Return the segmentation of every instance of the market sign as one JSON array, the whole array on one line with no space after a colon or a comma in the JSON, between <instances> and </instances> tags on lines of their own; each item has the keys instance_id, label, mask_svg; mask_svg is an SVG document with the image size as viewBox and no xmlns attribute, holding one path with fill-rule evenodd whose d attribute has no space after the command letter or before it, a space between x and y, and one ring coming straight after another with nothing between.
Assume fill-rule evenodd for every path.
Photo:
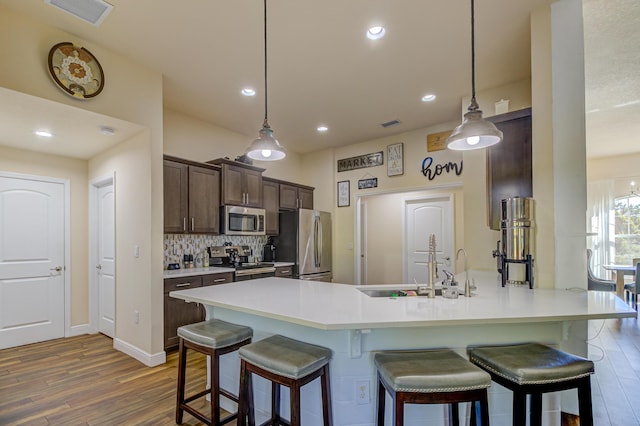
<instances>
[{"instance_id":1,"label":"market sign","mask_svg":"<svg viewBox=\"0 0 640 426\"><path fill-rule=\"evenodd\" d=\"M380 152L371 153L353 157L338 160L337 163L338 168L338 172L353 170L363 168L373 167L383 165L383 151L378 151Z\"/></svg>"}]
</instances>

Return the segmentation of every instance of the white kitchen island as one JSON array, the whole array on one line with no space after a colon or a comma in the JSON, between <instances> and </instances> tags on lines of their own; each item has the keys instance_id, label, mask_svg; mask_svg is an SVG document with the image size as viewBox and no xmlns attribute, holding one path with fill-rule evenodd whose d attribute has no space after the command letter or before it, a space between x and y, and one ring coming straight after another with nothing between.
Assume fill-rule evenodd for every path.
<instances>
[{"instance_id":1,"label":"white kitchen island","mask_svg":"<svg viewBox=\"0 0 640 426\"><path fill-rule=\"evenodd\" d=\"M366 296L357 286L277 278L268 278L171 292L170 296L207 305L208 316L253 327L255 341L272 334L279 334L332 349L331 374L334 425L373 425L375 417L376 377L371 353L380 350L450 347L465 355L467 345L498 344L532 341L550 344L583 355L585 320L632 317L637 314L612 293L508 287L502 288L496 275L489 273L474 273L478 287L471 298L452 299L419 297L381 298ZM302 419L304 426L321 425L320 385L316 381L304 387L302 393ZM490 392L490 414L493 425L511 424L511 393L493 383ZM443 406L410 405L407 410L405 424L442 424L446 411ZM221 383L228 389L237 390L239 362L236 354L231 354L222 362ZM560 397L554 395L545 397L545 425L560 425ZM257 410L267 410L270 406L269 389L266 382L256 378L255 387ZM384 288L403 289L415 287L410 285L388 285L384 286L366 286L366 289ZM284 390L282 414L288 417L288 394ZM266 415L258 411L258 421L266 420Z\"/></svg>"}]
</instances>

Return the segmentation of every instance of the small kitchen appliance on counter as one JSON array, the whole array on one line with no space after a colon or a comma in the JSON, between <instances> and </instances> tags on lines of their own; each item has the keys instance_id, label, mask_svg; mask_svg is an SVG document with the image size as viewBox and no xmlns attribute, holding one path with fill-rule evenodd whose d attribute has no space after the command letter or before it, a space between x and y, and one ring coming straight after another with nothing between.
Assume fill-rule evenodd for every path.
<instances>
[{"instance_id":1,"label":"small kitchen appliance on counter","mask_svg":"<svg viewBox=\"0 0 640 426\"><path fill-rule=\"evenodd\" d=\"M263 255L262 260L265 262L272 262L276 260L276 246L275 246L273 237L268 237L267 242L264 246L263 249Z\"/></svg>"},{"instance_id":2,"label":"small kitchen appliance on counter","mask_svg":"<svg viewBox=\"0 0 640 426\"><path fill-rule=\"evenodd\" d=\"M254 263L247 261L251 255L251 248L248 246L240 246L224 245L226 246L210 247L209 250L211 254L210 265L215 266L230 267L235 269L235 274L234 281L241 281L258 278L271 277L275 277L275 267L273 262L260 262Z\"/></svg>"},{"instance_id":3,"label":"small kitchen appliance on counter","mask_svg":"<svg viewBox=\"0 0 640 426\"><path fill-rule=\"evenodd\" d=\"M534 284L533 269L533 255L534 238L533 231L535 227L533 205L533 197L513 197L501 200L501 224L502 240L497 241L497 249L493 251L493 257L497 257L497 270L501 275L503 288L506 284L527 285L532 289ZM515 270L510 274L509 267L512 263L524 265L525 269L524 281L521 276L513 278Z\"/></svg>"}]
</instances>

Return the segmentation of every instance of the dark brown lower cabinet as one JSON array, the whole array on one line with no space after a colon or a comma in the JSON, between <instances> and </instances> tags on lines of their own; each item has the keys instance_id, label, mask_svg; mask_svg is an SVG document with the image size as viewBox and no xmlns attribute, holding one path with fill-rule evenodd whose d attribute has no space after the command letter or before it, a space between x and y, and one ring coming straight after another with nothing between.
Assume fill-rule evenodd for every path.
<instances>
[{"instance_id":1,"label":"dark brown lower cabinet","mask_svg":"<svg viewBox=\"0 0 640 426\"><path fill-rule=\"evenodd\" d=\"M223 273L211 274L181 278L164 279L164 344L165 350L177 348L179 341L177 334L177 329L182 326L202 321L206 318L206 312L204 306L198 303L188 303L180 299L174 298L169 296L169 292L177 290L229 283L233 282L234 275L233 272Z\"/></svg>"},{"instance_id":2,"label":"dark brown lower cabinet","mask_svg":"<svg viewBox=\"0 0 640 426\"><path fill-rule=\"evenodd\" d=\"M178 346L179 340L177 334L177 329L181 326L201 321L203 317L203 311L199 304L195 303L188 303L180 299L175 298L168 296L171 291L202 287L202 280L201 276L196 276L192 277L164 279L164 344L165 350Z\"/></svg>"},{"instance_id":3,"label":"dark brown lower cabinet","mask_svg":"<svg viewBox=\"0 0 640 426\"><path fill-rule=\"evenodd\" d=\"M281 267L277 267L275 271L275 277L292 278L293 278L293 266L283 266Z\"/></svg>"}]
</instances>

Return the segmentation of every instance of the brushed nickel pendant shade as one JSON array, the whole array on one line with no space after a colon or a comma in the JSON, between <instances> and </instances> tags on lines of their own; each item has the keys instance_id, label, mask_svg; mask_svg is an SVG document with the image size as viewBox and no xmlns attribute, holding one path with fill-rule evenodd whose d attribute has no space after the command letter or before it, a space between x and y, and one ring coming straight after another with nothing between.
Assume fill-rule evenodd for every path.
<instances>
[{"instance_id":1,"label":"brushed nickel pendant shade","mask_svg":"<svg viewBox=\"0 0 640 426\"><path fill-rule=\"evenodd\" d=\"M475 93L475 41L474 4L474 0L471 0L471 51L472 73L472 96L468 110L461 125L457 126L447 140L447 148L453 150L471 150L485 148L496 144L502 141L503 137L503 133L492 123L483 119L481 111L477 103Z\"/></svg>"},{"instance_id":2,"label":"brushed nickel pendant shade","mask_svg":"<svg viewBox=\"0 0 640 426\"><path fill-rule=\"evenodd\" d=\"M245 151L245 155L254 160L263 161L274 161L282 159L286 157L286 151L279 142L273 135L273 131L270 126L268 120L268 103L267 80L267 0L264 0L264 67L265 107L265 115L263 125L259 132L258 136L249 146Z\"/></svg>"}]
</instances>

